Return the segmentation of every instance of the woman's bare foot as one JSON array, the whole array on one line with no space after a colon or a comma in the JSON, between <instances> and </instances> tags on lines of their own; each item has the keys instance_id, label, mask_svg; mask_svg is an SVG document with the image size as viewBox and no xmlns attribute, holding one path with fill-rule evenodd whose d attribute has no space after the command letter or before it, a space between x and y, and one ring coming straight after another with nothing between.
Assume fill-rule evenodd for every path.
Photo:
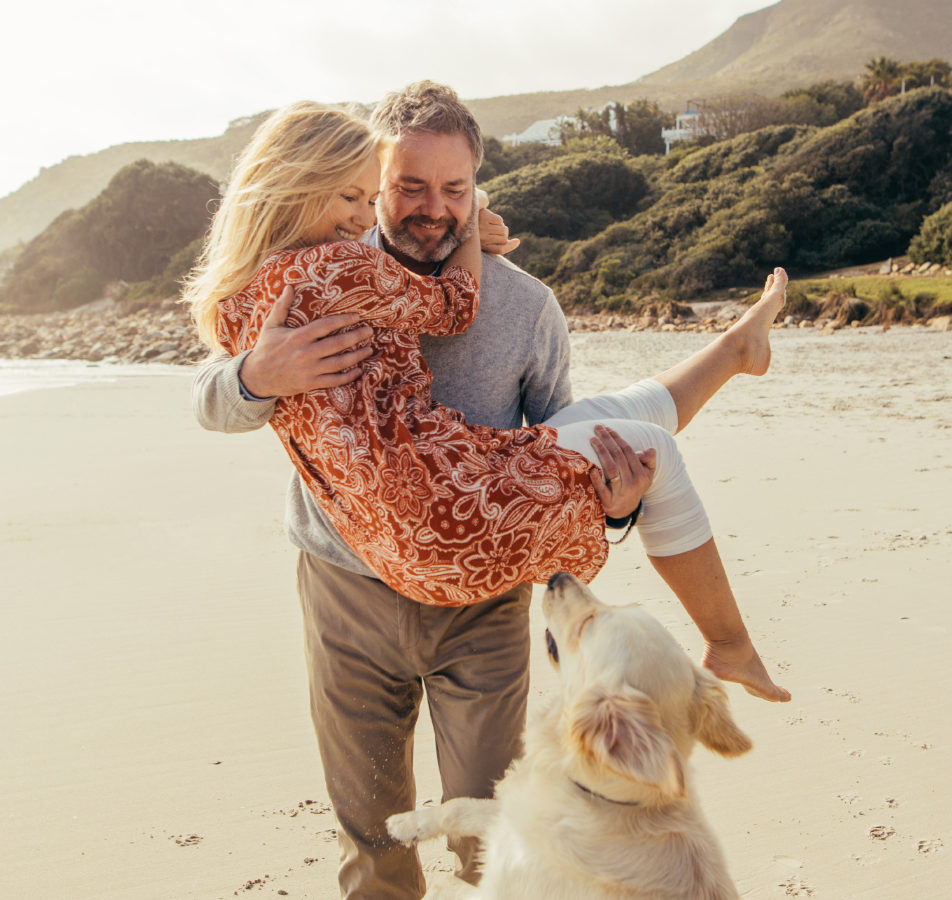
<instances>
[{"instance_id":1,"label":"woman's bare foot","mask_svg":"<svg viewBox=\"0 0 952 900\"><path fill-rule=\"evenodd\" d=\"M773 682L749 637L739 641L708 642L704 660L701 664L721 680L739 683L753 696L773 702L788 702L791 698L790 693Z\"/></svg>"},{"instance_id":2,"label":"woman's bare foot","mask_svg":"<svg viewBox=\"0 0 952 900\"><path fill-rule=\"evenodd\" d=\"M758 376L766 373L769 367L771 355L769 339L769 330L786 301L787 274L784 269L778 267L768 276L762 296L723 336L724 339L735 342L740 359L739 372Z\"/></svg>"}]
</instances>

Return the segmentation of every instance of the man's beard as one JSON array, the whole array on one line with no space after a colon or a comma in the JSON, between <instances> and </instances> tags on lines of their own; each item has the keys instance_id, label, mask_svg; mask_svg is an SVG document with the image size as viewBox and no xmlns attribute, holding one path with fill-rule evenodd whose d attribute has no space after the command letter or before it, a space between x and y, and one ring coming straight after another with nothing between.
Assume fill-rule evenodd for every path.
<instances>
[{"instance_id":1,"label":"man's beard","mask_svg":"<svg viewBox=\"0 0 952 900\"><path fill-rule=\"evenodd\" d=\"M459 246L472 235L477 223L477 212L474 198L473 210L468 220L460 226L455 219L448 217L435 220L424 216L412 215L403 219L398 223L391 223L384 215L377 213L383 237L390 248L416 261L437 263L442 262ZM410 230L412 224L443 227L447 229L444 236L436 246L429 249L420 243Z\"/></svg>"}]
</instances>

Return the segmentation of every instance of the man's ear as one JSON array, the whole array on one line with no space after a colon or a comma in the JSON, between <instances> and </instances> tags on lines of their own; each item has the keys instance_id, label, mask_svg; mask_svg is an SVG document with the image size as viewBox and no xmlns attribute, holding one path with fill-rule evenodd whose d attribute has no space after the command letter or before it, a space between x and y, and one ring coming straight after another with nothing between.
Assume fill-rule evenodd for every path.
<instances>
[{"instance_id":1,"label":"man's ear","mask_svg":"<svg viewBox=\"0 0 952 900\"><path fill-rule=\"evenodd\" d=\"M648 696L632 688L625 688L616 694L595 688L586 692L569 712L568 735L572 750L602 770L652 786L668 796L679 797L684 795L684 777L683 762L673 742L661 729L656 705Z\"/></svg>"},{"instance_id":2,"label":"man's ear","mask_svg":"<svg viewBox=\"0 0 952 900\"><path fill-rule=\"evenodd\" d=\"M691 717L693 731L697 738L708 748L724 756L737 756L752 749L752 741L737 725L730 714L726 691L721 682L708 671L695 666L695 690L692 702Z\"/></svg>"}]
</instances>

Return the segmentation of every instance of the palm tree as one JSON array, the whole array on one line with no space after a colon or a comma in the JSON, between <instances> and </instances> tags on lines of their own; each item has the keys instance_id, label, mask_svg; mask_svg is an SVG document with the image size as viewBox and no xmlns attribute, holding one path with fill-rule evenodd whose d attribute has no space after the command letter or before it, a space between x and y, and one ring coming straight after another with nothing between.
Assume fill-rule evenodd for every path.
<instances>
[{"instance_id":1,"label":"palm tree","mask_svg":"<svg viewBox=\"0 0 952 900\"><path fill-rule=\"evenodd\" d=\"M869 60L866 66L867 72L862 78L861 86L866 104L870 105L898 92L904 71L904 65L897 60L883 56Z\"/></svg>"}]
</instances>

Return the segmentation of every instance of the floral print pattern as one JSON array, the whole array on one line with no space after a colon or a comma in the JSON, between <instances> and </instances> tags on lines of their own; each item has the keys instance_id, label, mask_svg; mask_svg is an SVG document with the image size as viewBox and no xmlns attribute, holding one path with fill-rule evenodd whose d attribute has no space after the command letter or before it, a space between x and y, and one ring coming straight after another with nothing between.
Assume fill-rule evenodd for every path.
<instances>
[{"instance_id":1,"label":"floral print pattern","mask_svg":"<svg viewBox=\"0 0 952 900\"><path fill-rule=\"evenodd\" d=\"M419 349L419 334L456 334L468 328L477 313L478 295L470 273L450 266L438 279L413 275L381 251L348 240L271 255L247 288L219 303L219 338L233 355L255 346L267 314L287 284L297 292L287 324L298 327L320 316L352 311L373 328L372 355L362 364L363 376L352 384L278 399L271 423L301 476L344 539L384 582L405 596L433 605L459 606L494 597L525 581L543 582L556 571L567 570L588 582L607 559L603 511L589 480L590 461L555 444L555 429L541 425L512 430L467 425L462 412L435 404L430 393L432 377Z\"/></svg>"}]
</instances>

